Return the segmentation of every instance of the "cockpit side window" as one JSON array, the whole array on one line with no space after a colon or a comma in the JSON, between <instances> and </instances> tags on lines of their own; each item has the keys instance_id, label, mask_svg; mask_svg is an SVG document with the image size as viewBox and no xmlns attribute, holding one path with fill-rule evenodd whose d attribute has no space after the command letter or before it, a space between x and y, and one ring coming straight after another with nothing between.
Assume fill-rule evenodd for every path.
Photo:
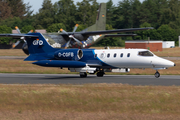
<instances>
[{"instance_id":1,"label":"cockpit side window","mask_svg":"<svg viewBox=\"0 0 180 120\"><path fill-rule=\"evenodd\" d=\"M138 53L138 55L143 56L154 56L151 52L147 51L142 51Z\"/></svg>"},{"instance_id":2,"label":"cockpit side window","mask_svg":"<svg viewBox=\"0 0 180 120\"><path fill-rule=\"evenodd\" d=\"M97 54L96 55L95 53L94 58L97 58Z\"/></svg>"},{"instance_id":3,"label":"cockpit side window","mask_svg":"<svg viewBox=\"0 0 180 120\"><path fill-rule=\"evenodd\" d=\"M108 59L110 57L110 53L108 53L107 56Z\"/></svg>"}]
</instances>

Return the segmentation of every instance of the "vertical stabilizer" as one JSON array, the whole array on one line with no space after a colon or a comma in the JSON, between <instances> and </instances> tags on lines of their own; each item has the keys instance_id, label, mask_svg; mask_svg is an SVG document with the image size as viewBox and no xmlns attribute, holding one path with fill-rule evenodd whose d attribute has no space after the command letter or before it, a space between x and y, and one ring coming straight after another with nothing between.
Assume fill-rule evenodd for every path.
<instances>
[{"instance_id":1,"label":"vertical stabilizer","mask_svg":"<svg viewBox=\"0 0 180 120\"><path fill-rule=\"evenodd\" d=\"M26 37L26 39L28 47L29 54L35 54L44 53L48 53L56 51L57 50L49 45L49 44L41 33L30 33L26 35L31 35L38 36L37 38L35 37Z\"/></svg>"},{"instance_id":2,"label":"vertical stabilizer","mask_svg":"<svg viewBox=\"0 0 180 120\"><path fill-rule=\"evenodd\" d=\"M102 30L106 30L106 3L101 3L99 7L99 10L97 15L96 22L95 24L87 28L87 31L95 31Z\"/></svg>"}]
</instances>

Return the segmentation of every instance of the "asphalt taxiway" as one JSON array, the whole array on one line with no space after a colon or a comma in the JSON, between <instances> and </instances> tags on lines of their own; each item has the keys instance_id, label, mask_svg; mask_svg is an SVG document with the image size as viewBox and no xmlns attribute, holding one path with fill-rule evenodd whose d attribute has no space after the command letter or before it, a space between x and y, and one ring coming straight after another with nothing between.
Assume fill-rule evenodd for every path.
<instances>
[{"instance_id":1,"label":"asphalt taxiway","mask_svg":"<svg viewBox=\"0 0 180 120\"><path fill-rule=\"evenodd\" d=\"M96 77L96 75L88 75L87 78L80 78L78 74L7 74L1 73L0 76L0 84L78 84L97 83L119 83L133 85L155 85L170 86L174 85L176 86L180 86L180 76L176 75L161 75L161 77L159 78L155 78L154 75L104 75L104 77Z\"/></svg>"}]
</instances>

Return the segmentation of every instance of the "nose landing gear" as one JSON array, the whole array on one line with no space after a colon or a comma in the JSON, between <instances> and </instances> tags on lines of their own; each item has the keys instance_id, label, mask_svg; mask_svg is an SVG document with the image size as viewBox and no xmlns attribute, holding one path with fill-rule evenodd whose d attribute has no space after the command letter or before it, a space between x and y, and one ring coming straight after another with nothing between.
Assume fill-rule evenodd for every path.
<instances>
[{"instance_id":1,"label":"nose landing gear","mask_svg":"<svg viewBox=\"0 0 180 120\"><path fill-rule=\"evenodd\" d=\"M155 77L158 78L160 77L160 73L157 71L156 70Z\"/></svg>"}]
</instances>

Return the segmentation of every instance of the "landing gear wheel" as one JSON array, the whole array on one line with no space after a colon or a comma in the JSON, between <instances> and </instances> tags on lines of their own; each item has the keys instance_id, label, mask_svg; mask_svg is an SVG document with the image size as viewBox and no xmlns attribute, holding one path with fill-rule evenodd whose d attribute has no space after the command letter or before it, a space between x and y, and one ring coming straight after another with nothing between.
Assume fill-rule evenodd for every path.
<instances>
[{"instance_id":1,"label":"landing gear wheel","mask_svg":"<svg viewBox=\"0 0 180 120\"><path fill-rule=\"evenodd\" d=\"M104 73L105 72L98 72L97 75L97 77L103 77Z\"/></svg>"},{"instance_id":2,"label":"landing gear wheel","mask_svg":"<svg viewBox=\"0 0 180 120\"><path fill-rule=\"evenodd\" d=\"M85 72L81 73L80 72L80 77L83 78L87 77L87 73Z\"/></svg>"},{"instance_id":3,"label":"landing gear wheel","mask_svg":"<svg viewBox=\"0 0 180 120\"><path fill-rule=\"evenodd\" d=\"M160 73L158 71L155 73L155 77L158 78L160 77Z\"/></svg>"}]
</instances>

